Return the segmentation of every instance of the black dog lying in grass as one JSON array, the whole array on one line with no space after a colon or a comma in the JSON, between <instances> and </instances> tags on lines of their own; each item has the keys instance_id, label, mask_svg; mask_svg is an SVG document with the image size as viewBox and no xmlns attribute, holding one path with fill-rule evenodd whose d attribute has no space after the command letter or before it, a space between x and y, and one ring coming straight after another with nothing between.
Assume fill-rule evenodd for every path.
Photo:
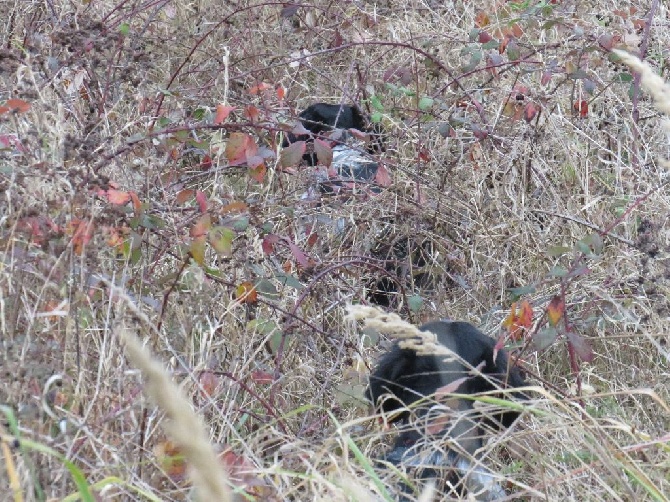
<instances>
[{"instance_id":1,"label":"black dog lying in grass","mask_svg":"<svg viewBox=\"0 0 670 502\"><path fill-rule=\"evenodd\" d=\"M400 423L401 429L394 446L386 455L384 460L395 465L423 469L420 479L438 478L440 470L448 471L447 481L458 494L469 492L481 500L498 500L507 496L492 472L477 462L476 451L483 446L484 425L499 429L510 426L519 416L519 412L508 408L487 412L476 410L472 399L448 395L454 394L471 395L507 388L522 387L525 382L518 368L510 367L506 352L501 350L494 354L496 342L466 322L436 321L421 326L420 330L434 333L439 343L457 356L417 354L414 348L401 348L398 342L380 361L369 382L366 397L392 421ZM523 399L522 393L514 392L513 397Z\"/></svg>"},{"instance_id":2,"label":"black dog lying in grass","mask_svg":"<svg viewBox=\"0 0 670 502\"><path fill-rule=\"evenodd\" d=\"M312 142L315 137L322 136L336 129L346 130L351 129L371 133L372 139L369 147L369 151L379 151L383 149L381 138L381 130L378 124L371 125L368 120L357 107L348 105L338 104L316 103L309 106L299 114L300 121L307 133L303 134L288 133L284 140L283 147L298 141ZM316 165L317 161L316 156L312 151L308 151L303 157L304 161L310 165ZM349 137L344 133L338 140L343 142Z\"/></svg>"}]
</instances>

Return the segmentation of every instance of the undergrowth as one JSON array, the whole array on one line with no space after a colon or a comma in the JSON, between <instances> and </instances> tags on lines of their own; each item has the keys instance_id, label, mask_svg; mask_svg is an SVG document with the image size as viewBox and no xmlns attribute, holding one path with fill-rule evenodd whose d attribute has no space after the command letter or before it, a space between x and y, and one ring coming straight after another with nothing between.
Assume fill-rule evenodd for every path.
<instances>
[{"instance_id":1,"label":"undergrowth","mask_svg":"<svg viewBox=\"0 0 670 502\"><path fill-rule=\"evenodd\" d=\"M397 474L378 469L374 461L387 443L362 397L366 378L385 341L345 320L345 305L377 302L417 324L440 316L470 321L495 337L506 336L538 394L517 426L488 444L482 458L504 478L511 498L559 500L666 500L670 489L667 322L670 311L668 137L662 126L669 102L667 90L655 93L613 50L618 48L641 57L656 75L668 81L668 7L662 2L550 2L317 1L303 5L274 2L13 1L0 4L0 311L1 492L14 500L186 500L195 497L187 467L197 465L171 430L172 412L146 398L138 361L129 362L120 332L137 333L181 391L202 423L235 497L240 500L387 500L398 490ZM300 110L315 102L356 104L385 132L375 190L354 185L333 196L318 192L319 167L307 167L280 145Z\"/></svg>"}]
</instances>

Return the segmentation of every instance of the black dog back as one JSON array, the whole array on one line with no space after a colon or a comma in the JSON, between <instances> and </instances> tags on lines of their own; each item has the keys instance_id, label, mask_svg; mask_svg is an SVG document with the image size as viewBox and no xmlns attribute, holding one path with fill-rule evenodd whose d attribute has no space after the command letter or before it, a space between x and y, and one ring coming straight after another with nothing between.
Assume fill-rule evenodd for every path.
<instances>
[{"instance_id":1,"label":"black dog back","mask_svg":"<svg viewBox=\"0 0 670 502\"><path fill-rule=\"evenodd\" d=\"M366 397L387 414L396 413L395 420L402 425L394 445L383 458L386 462L420 470L420 479L438 477L438 472L446 470L448 483L461 495L467 492L478 493L481 500L498 500L505 497L505 491L497 484L496 476L483 465L472 461L483 444L483 422L494 427L509 427L520 413L507 409L497 410L493 413L481 414L474 408L474 400L447 398L448 407L434 405L443 399L427 399L415 408L412 421L409 411L399 411L451 384L458 386L450 392L461 394L475 394L509 387L514 388L523 386L525 382L518 368L510 367L507 352L501 349L494 354L496 341L466 322L436 321L424 325L419 329L437 334L438 341L462 359L439 355L419 355L413 350L400 348L397 342L380 360L370 379ZM450 438L447 442L451 447L444 449L444 435ZM522 393L514 392L512 397L524 399ZM478 368L482 375L473 375L472 368ZM400 489L406 492L407 485Z\"/></svg>"},{"instance_id":2,"label":"black dog back","mask_svg":"<svg viewBox=\"0 0 670 502\"><path fill-rule=\"evenodd\" d=\"M390 398L384 399L381 409L387 414L407 406L424 397L434 394L436 390L460 379L466 379L458 388L457 393L470 394L492 391L499 387L520 387L524 385L524 380L518 368L510 367L506 351L500 349L494 358L495 340L485 335L469 323L450 321L435 321L424 325L419 329L436 334L440 343L462 358L466 364L456 360L445 361L445 356L417 355L415 351L400 348L397 342L388 354L382 357L370 379L366 396L375 406L378 398L385 394L390 394ZM517 418L518 413L509 410L500 417L503 426L508 427ZM484 365L479 369L485 376L469 376L472 367L477 368L480 364ZM396 420L407 421L408 412L402 412Z\"/></svg>"}]
</instances>

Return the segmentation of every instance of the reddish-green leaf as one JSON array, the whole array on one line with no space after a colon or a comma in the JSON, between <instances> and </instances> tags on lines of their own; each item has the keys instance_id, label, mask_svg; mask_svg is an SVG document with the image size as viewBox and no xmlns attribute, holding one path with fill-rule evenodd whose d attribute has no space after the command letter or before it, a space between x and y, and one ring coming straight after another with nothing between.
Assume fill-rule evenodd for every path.
<instances>
[{"instance_id":1,"label":"reddish-green leaf","mask_svg":"<svg viewBox=\"0 0 670 502\"><path fill-rule=\"evenodd\" d=\"M586 362L591 362L594 356L592 348L587 340L580 335L573 332L568 332L567 334L568 340L578 357L582 360Z\"/></svg>"},{"instance_id":2,"label":"reddish-green leaf","mask_svg":"<svg viewBox=\"0 0 670 502\"><path fill-rule=\"evenodd\" d=\"M536 351L540 351L545 349L548 347L555 341L558 336L558 332L555 328L551 327L547 327L534 334L532 338L532 346Z\"/></svg>"},{"instance_id":3,"label":"reddish-green leaf","mask_svg":"<svg viewBox=\"0 0 670 502\"><path fill-rule=\"evenodd\" d=\"M236 299L241 303L254 304L257 302L257 298L258 294L252 283L247 280L236 287Z\"/></svg>"},{"instance_id":4,"label":"reddish-green leaf","mask_svg":"<svg viewBox=\"0 0 670 502\"><path fill-rule=\"evenodd\" d=\"M333 159L333 153L329 143L323 140L317 138L314 142L314 150L317 156L319 164L330 167Z\"/></svg>"},{"instance_id":5,"label":"reddish-green leaf","mask_svg":"<svg viewBox=\"0 0 670 502\"><path fill-rule=\"evenodd\" d=\"M554 296L547 307L547 313L549 322L552 326L556 326L559 322L563 315L565 310L565 304L562 298L558 296Z\"/></svg>"},{"instance_id":6,"label":"reddish-green leaf","mask_svg":"<svg viewBox=\"0 0 670 502\"><path fill-rule=\"evenodd\" d=\"M306 143L303 141L298 141L282 149L280 153L280 162L281 166L285 168L299 165L306 150Z\"/></svg>"},{"instance_id":7,"label":"reddish-green leaf","mask_svg":"<svg viewBox=\"0 0 670 502\"><path fill-rule=\"evenodd\" d=\"M252 137L247 134L238 132L231 133L225 148L225 155L231 166L235 166L243 164L247 162L247 158L257 154L258 148Z\"/></svg>"},{"instance_id":8,"label":"reddish-green leaf","mask_svg":"<svg viewBox=\"0 0 670 502\"><path fill-rule=\"evenodd\" d=\"M227 227L217 226L211 229L208 234L208 239L213 249L221 256L232 256L232 245L235 235L233 230Z\"/></svg>"},{"instance_id":9,"label":"reddish-green leaf","mask_svg":"<svg viewBox=\"0 0 670 502\"><path fill-rule=\"evenodd\" d=\"M262 183L264 179L267 172L267 168L263 162L262 162L257 165L249 166L249 174L253 180L259 183Z\"/></svg>"},{"instance_id":10,"label":"reddish-green leaf","mask_svg":"<svg viewBox=\"0 0 670 502\"><path fill-rule=\"evenodd\" d=\"M203 236L207 234L211 227L211 218L209 214L203 214L194 224L190 230L190 237L199 237Z\"/></svg>"},{"instance_id":11,"label":"reddish-green leaf","mask_svg":"<svg viewBox=\"0 0 670 502\"><path fill-rule=\"evenodd\" d=\"M218 104L216 108L216 113L213 122L214 125L218 125L224 122L227 118L231 112L235 110L235 108L230 106L226 106L222 104Z\"/></svg>"},{"instance_id":12,"label":"reddish-green leaf","mask_svg":"<svg viewBox=\"0 0 670 502\"><path fill-rule=\"evenodd\" d=\"M199 265L203 266L205 259L205 250L206 246L205 237L204 235L195 238L192 240L189 249L189 251L194 261Z\"/></svg>"}]
</instances>

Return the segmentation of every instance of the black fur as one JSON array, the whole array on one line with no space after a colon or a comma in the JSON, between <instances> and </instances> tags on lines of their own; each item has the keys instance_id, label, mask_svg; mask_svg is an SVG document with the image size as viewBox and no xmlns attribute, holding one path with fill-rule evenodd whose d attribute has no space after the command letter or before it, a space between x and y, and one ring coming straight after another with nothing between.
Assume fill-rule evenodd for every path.
<instances>
[{"instance_id":1,"label":"black fur","mask_svg":"<svg viewBox=\"0 0 670 502\"><path fill-rule=\"evenodd\" d=\"M518 417L518 412L507 409L483 416L474 409L474 401L469 399L448 399L450 409L435 407L436 398L422 399L434 394L439 389L460 380L461 384L451 392L471 395L509 387L516 388L526 384L519 368L510 367L507 352L499 349L494 360L495 340L487 336L470 324L464 322L436 321L424 325L419 329L437 334L438 341L460 357L462 361L444 356L418 356L414 350L401 349L397 343L382 357L370 378L366 396L375 406L386 414L396 413L394 421L401 423L401 430L393 447L384 458L387 462L408 467L423 465L422 479L436 477L439 469L450 469L448 479L452 486L460 486L460 491L482 491L484 500L498 500L504 492L497 484L493 475L484 466L471 464L471 460L483 443L482 423L496 427L509 427ZM453 410L455 418L442 432L427 433L431 423ZM415 420L410 420L410 412L406 409L420 399L424 401L414 411ZM444 434L449 436L453 449L444 450L441 445ZM474 377L472 368L478 368L482 375ZM523 399L523 394L514 391L513 397ZM463 478L470 467L473 473ZM436 463L436 468L425 467Z\"/></svg>"},{"instance_id":2,"label":"black fur","mask_svg":"<svg viewBox=\"0 0 670 502\"><path fill-rule=\"evenodd\" d=\"M390 398L384 398L381 409L387 414L408 406L423 397L432 395L438 389L459 379L466 378L456 392L464 394L474 394L495 390L499 387L520 387L524 385L524 380L518 368L514 367L510 368L506 351L500 349L494 361L495 340L485 335L469 323L450 321L435 321L424 325L419 329L436 334L439 342L461 357L465 361L444 361L445 356L418 356L414 350L401 349L396 343L389 353L382 357L370 379L366 396L375 406L379 398L385 394L390 394ZM506 411L500 418L501 425L508 427L517 418L518 412ZM480 372L487 376L470 376L472 366L476 368L483 363ZM404 411L396 419L405 423L409 415L409 411ZM515 397L523 397L517 393Z\"/></svg>"}]
</instances>

